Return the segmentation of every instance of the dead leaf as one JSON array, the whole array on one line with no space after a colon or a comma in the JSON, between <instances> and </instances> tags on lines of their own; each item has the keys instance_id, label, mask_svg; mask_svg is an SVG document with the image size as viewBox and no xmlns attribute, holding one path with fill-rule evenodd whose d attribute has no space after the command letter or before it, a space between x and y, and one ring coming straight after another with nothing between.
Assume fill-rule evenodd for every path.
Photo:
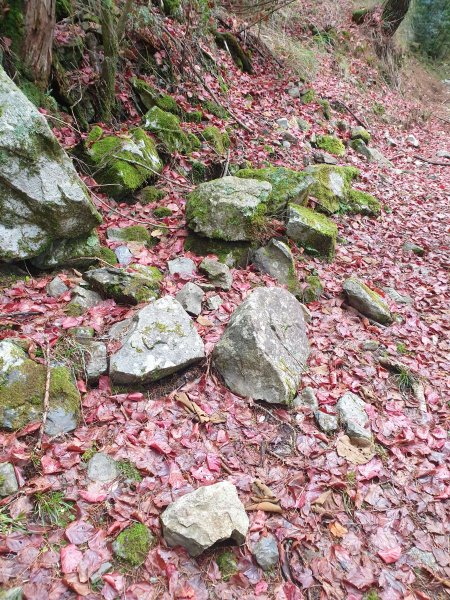
<instances>
[{"instance_id":1,"label":"dead leaf","mask_svg":"<svg viewBox=\"0 0 450 600\"><path fill-rule=\"evenodd\" d=\"M341 457L346 458L350 463L360 465L368 463L375 455L373 444L371 446L362 448L354 446L351 442L348 436L344 435L337 440L336 447L337 454Z\"/></svg>"},{"instance_id":2,"label":"dead leaf","mask_svg":"<svg viewBox=\"0 0 450 600\"><path fill-rule=\"evenodd\" d=\"M278 505L271 502L265 501L261 502L247 506L246 509L248 511L260 510L266 512L278 513L282 513L282 508Z\"/></svg>"},{"instance_id":3,"label":"dead leaf","mask_svg":"<svg viewBox=\"0 0 450 600\"><path fill-rule=\"evenodd\" d=\"M210 422L214 424L222 423L226 422L226 418L223 414L219 413L215 413L211 415L207 415L195 402L191 401L185 393L181 392L182 393L175 394L175 398L178 402L182 403L186 410L197 418L200 423L206 423Z\"/></svg>"},{"instance_id":4,"label":"dead leaf","mask_svg":"<svg viewBox=\"0 0 450 600\"><path fill-rule=\"evenodd\" d=\"M348 530L338 522L336 521L335 521L329 524L329 526L330 532L336 537L341 538L345 536L348 532Z\"/></svg>"},{"instance_id":5,"label":"dead leaf","mask_svg":"<svg viewBox=\"0 0 450 600\"><path fill-rule=\"evenodd\" d=\"M214 323L210 320L207 318L200 315L197 319L197 323L198 323L202 326L206 327L210 327L214 325Z\"/></svg>"},{"instance_id":6,"label":"dead leaf","mask_svg":"<svg viewBox=\"0 0 450 600\"><path fill-rule=\"evenodd\" d=\"M332 493L332 490L326 490L326 491L321 494L321 495L312 502L312 504L315 504L324 505L327 500Z\"/></svg>"}]
</instances>

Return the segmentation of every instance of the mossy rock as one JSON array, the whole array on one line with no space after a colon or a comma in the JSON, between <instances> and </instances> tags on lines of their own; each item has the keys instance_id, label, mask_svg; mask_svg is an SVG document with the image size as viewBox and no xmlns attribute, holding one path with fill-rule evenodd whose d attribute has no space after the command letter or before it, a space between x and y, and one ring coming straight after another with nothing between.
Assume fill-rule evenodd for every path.
<instances>
[{"instance_id":1,"label":"mossy rock","mask_svg":"<svg viewBox=\"0 0 450 600\"><path fill-rule=\"evenodd\" d=\"M322 282L318 276L311 275L306 277L305 281L307 285L302 292L302 302L308 304L313 302L317 302L320 298L323 292L324 288Z\"/></svg>"},{"instance_id":2,"label":"mossy rock","mask_svg":"<svg viewBox=\"0 0 450 600\"><path fill-rule=\"evenodd\" d=\"M15 430L20 429L30 422L37 421L42 418L47 372L46 366L30 360L22 349L9 340L4 340L0 345L0 428ZM51 435L56 435L76 429L80 411L80 396L70 372L64 365L51 368L50 381L49 410L45 428L45 432Z\"/></svg>"},{"instance_id":3,"label":"mossy rock","mask_svg":"<svg viewBox=\"0 0 450 600\"><path fill-rule=\"evenodd\" d=\"M140 195L140 204L145 205L155 203L164 198L167 195L164 191L153 186L146 186L141 190Z\"/></svg>"},{"instance_id":4,"label":"mossy rock","mask_svg":"<svg viewBox=\"0 0 450 600\"><path fill-rule=\"evenodd\" d=\"M185 252L191 252L199 256L204 256L213 255L217 256L218 260L231 268L246 268L249 262L250 252L252 248L252 244L247 242L226 242L218 240L213 240L190 233L185 239L184 248Z\"/></svg>"},{"instance_id":5,"label":"mossy rock","mask_svg":"<svg viewBox=\"0 0 450 600\"><path fill-rule=\"evenodd\" d=\"M269 182L272 186L272 191L269 197L268 204L268 212L274 215L278 215L284 211L289 203L305 204L307 202L309 189L314 183L314 179L304 172L300 172L284 167L274 167L272 166L260 169L248 168L239 170L236 174L237 177L260 180Z\"/></svg>"},{"instance_id":6,"label":"mossy rock","mask_svg":"<svg viewBox=\"0 0 450 600\"><path fill-rule=\"evenodd\" d=\"M212 114L217 117L225 120L229 118L229 114L226 109L219 104L212 100L205 100L202 105L204 110Z\"/></svg>"},{"instance_id":7,"label":"mossy rock","mask_svg":"<svg viewBox=\"0 0 450 600\"><path fill-rule=\"evenodd\" d=\"M100 251L97 258L101 259L100 262L104 262L110 265L115 265L118 263L117 258L115 254L112 250L105 246L101 246Z\"/></svg>"},{"instance_id":8,"label":"mossy rock","mask_svg":"<svg viewBox=\"0 0 450 600\"><path fill-rule=\"evenodd\" d=\"M165 111L179 116L183 116L184 112L173 97L168 94L161 93L155 88L143 80L134 77L130 80L134 90L136 91L144 107L148 110L155 106L156 106Z\"/></svg>"},{"instance_id":9,"label":"mossy rock","mask_svg":"<svg viewBox=\"0 0 450 600\"><path fill-rule=\"evenodd\" d=\"M139 567L144 563L151 548L156 545L157 541L146 526L140 523L135 523L122 531L113 543L113 551L116 556L126 562L135 567Z\"/></svg>"},{"instance_id":10,"label":"mossy rock","mask_svg":"<svg viewBox=\"0 0 450 600\"><path fill-rule=\"evenodd\" d=\"M361 214L371 216L379 216L381 212L381 204L375 197L365 192L359 190L351 189L347 195L345 204L343 206L343 210L352 214Z\"/></svg>"},{"instance_id":11,"label":"mossy rock","mask_svg":"<svg viewBox=\"0 0 450 600\"><path fill-rule=\"evenodd\" d=\"M320 135L316 137L315 145L319 148L331 154L338 156L343 156L345 153L345 147L342 141L338 138L334 136L328 135Z\"/></svg>"},{"instance_id":12,"label":"mossy rock","mask_svg":"<svg viewBox=\"0 0 450 600\"><path fill-rule=\"evenodd\" d=\"M327 217L308 208L294 204L290 204L289 207L286 231L288 237L294 241L308 253L317 256L324 257L329 261L333 260L338 230L336 224Z\"/></svg>"},{"instance_id":13,"label":"mossy rock","mask_svg":"<svg viewBox=\"0 0 450 600\"><path fill-rule=\"evenodd\" d=\"M150 235L148 230L144 226L140 225L135 225L121 228L108 228L107 232L107 236L109 240L116 241L123 241L148 242L150 239Z\"/></svg>"},{"instance_id":14,"label":"mossy rock","mask_svg":"<svg viewBox=\"0 0 450 600\"><path fill-rule=\"evenodd\" d=\"M362 25L365 20L370 10L369 8L362 8L360 9L354 10L352 14L352 22L358 25Z\"/></svg>"},{"instance_id":15,"label":"mossy rock","mask_svg":"<svg viewBox=\"0 0 450 600\"><path fill-rule=\"evenodd\" d=\"M227 550L217 556L216 561L218 567L222 576L222 579L226 582L234 575L238 572L238 563L236 557L231 551Z\"/></svg>"},{"instance_id":16,"label":"mossy rock","mask_svg":"<svg viewBox=\"0 0 450 600\"><path fill-rule=\"evenodd\" d=\"M228 51L236 65L244 72L251 74L252 72L252 64L250 55L244 51L241 45L235 36L229 32L219 32L215 31L214 35L216 43L219 47Z\"/></svg>"},{"instance_id":17,"label":"mossy rock","mask_svg":"<svg viewBox=\"0 0 450 600\"><path fill-rule=\"evenodd\" d=\"M322 109L323 115L326 120L330 120L331 118L331 107L329 101L325 99L320 99L319 102L318 102Z\"/></svg>"},{"instance_id":18,"label":"mossy rock","mask_svg":"<svg viewBox=\"0 0 450 600\"><path fill-rule=\"evenodd\" d=\"M346 200L351 187L351 183L355 178L359 176L359 170L353 167L343 167L331 165L314 165L307 168L305 172L312 176L315 181L310 190L310 196L316 199L318 203L317 210L330 214L338 212L341 206Z\"/></svg>"},{"instance_id":19,"label":"mossy rock","mask_svg":"<svg viewBox=\"0 0 450 600\"><path fill-rule=\"evenodd\" d=\"M130 265L128 271L122 269L107 267L91 270L85 273L83 277L97 293L107 298L112 298L119 303L133 304L133 305L153 300L159 297L160 291L160 285L164 275L155 267L145 266L136 264Z\"/></svg>"},{"instance_id":20,"label":"mossy rock","mask_svg":"<svg viewBox=\"0 0 450 600\"><path fill-rule=\"evenodd\" d=\"M33 83L23 78L19 78L19 87L28 99L38 108L43 108L55 115L58 111L58 104L54 97L50 95L47 91L43 91L40 89Z\"/></svg>"},{"instance_id":21,"label":"mossy rock","mask_svg":"<svg viewBox=\"0 0 450 600\"><path fill-rule=\"evenodd\" d=\"M98 183L106 185L104 189L107 194L119 199L126 199L142 187L145 182L162 171L163 165L157 151L153 139L141 128L132 129L126 134L118 136L105 136L99 127L94 127L87 138L85 145L86 153L92 168L92 173Z\"/></svg>"},{"instance_id":22,"label":"mossy rock","mask_svg":"<svg viewBox=\"0 0 450 600\"><path fill-rule=\"evenodd\" d=\"M301 98L301 103L304 105L310 104L316 100L316 94L314 90L315 89L310 88L305 92L301 95L300 100Z\"/></svg>"},{"instance_id":23,"label":"mossy rock","mask_svg":"<svg viewBox=\"0 0 450 600\"><path fill-rule=\"evenodd\" d=\"M372 290L358 278L353 276L344 281L343 288L346 295L348 303L360 313L377 322L386 325L392 324L393 318L388 306L381 296Z\"/></svg>"},{"instance_id":24,"label":"mossy rock","mask_svg":"<svg viewBox=\"0 0 450 600\"><path fill-rule=\"evenodd\" d=\"M219 128L214 126L208 126L203 130L202 134L204 138L216 151L219 155L224 155L230 146L230 140L229 136L227 132L221 132Z\"/></svg>"},{"instance_id":25,"label":"mossy rock","mask_svg":"<svg viewBox=\"0 0 450 600\"><path fill-rule=\"evenodd\" d=\"M183 116L184 120L187 122L201 123L203 119L203 115L202 111L198 110L194 110L196 111L185 112Z\"/></svg>"},{"instance_id":26,"label":"mossy rock","mask_svg":"<svg viewBox=\"0 0 450 600\"><path fill-rule=\"evenodd\" d=\"M181 0L163 0L163 10L166 16L179 19L182 15L182 7Z\"/></svg>"},{"instance_id":27,"label":"mossy rock","mask_svg":"<svg viewBox=\"0 0 450 600\"><path fill-rule=\"evenodd\" d=\"M201 145L200 141L194 134L186 133L181 129L179 117L161 109L157 106L153 106L146 114L144 118L144 128L153 133L164 147L166 151L170 153L179 152L183 154L190 154L192 151L200 149Z\"/></svg>"},{"instance_id":28,"label":"mossy rock","mask_svg":"<svg viewBox=\"0 0 450 600\"><path fill-rule=\"evenodd\" d=\"M45 252L36 257L31 260L32 264L36 267L43 270L50 269L60 266L67 266L79 268L86 268L95 263L101 254L101 247L97 233L94 231L87 236L81 236L76 238L61 240L54 240Z\"/></svg>"},{"instance_id":29,"label":"mossy rock","mask_svg":"<svg viewBox=\"0 0 450 600\"><path fill-rule=\"evenodd\" d=\"M371 139L371 134L364 127L360 126L359 126L357 127L352 128L351 133L351 138L352 140L359 139L363 140L368 145Z\"/></svg>"},{"instance_id":30,"label":"mossy rock","mask_svg":"<svg viewBox=\"0 0 450 600\"><path fill-rule=\"evenodd\" d=\"M160 218L160 219L171 216L172 214L172 210L164 206L162 206L155 209L154 208L153 214L156 218Z\"/></svg>"}]
</instances>

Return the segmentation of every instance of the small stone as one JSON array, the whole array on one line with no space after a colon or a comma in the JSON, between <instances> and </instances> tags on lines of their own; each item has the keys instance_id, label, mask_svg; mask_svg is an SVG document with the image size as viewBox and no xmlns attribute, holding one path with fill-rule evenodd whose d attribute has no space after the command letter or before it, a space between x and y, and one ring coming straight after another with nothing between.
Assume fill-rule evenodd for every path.
<instances>
[{"instance_id":1,"label":"small stone","mask_svg":"<svg viewBox=\"0 0 450 600\"><path fill-rule=\"evenodd\" d=\"M315 163L320 164L336 165L338 164L338 160L333 156L328 153L321 151L317 151L317 150L313 152L312 156Z\"/></svg>"},{"instance_id":2,"label":"small stone","mask_svg":"<svg viewBox=\"0 0 450 600\"><path fill-rule=\"evenodd\" d=\"M336 432L338 428L338 418L334 415L328 414L319 410L314 411L314 415L316 422L319 427L323 432L328 434L332 434Z\"/></svg>"},{"instance_id":3,"label":"small stone","mask_svg":"<svg viewBox=\"0 0 450 600\"><path fill-rule=\"evenodd\" d=\"M307 407L314 411L318 411L318 402L314 391L312 387L307 387L302 390L302 392L294 399L293 404L294 408Z\"/></svg>"},{"instance_id":4,"label":"small stone","mask_svg":"<svg viewBox=\"0 0 450 600\"><path fill-rule=\"evenodd\" d=\"M106 373L108 369L107 352L106 346L103 342L95 341L86 341L82 344L85 350L85 369L88 382L92 384L97 383L100 377Z\"/></svg>"},{"instance_id":5,"label":"small stone","mask_svg":"<svg viewBox=\"0 0 450 600\"><path fill-rule=\"evenodd\" d=\"M75 338L80 339L87 338L91 339L95 336L95 332L94 328L90 327L73 327L68 329L68 333Z\"/></svg>"},{"instance_id":6,"label":"small stone","mask_svg":"<svg viewBox=\"0 0 450 600\"><path fill-rule=\"evenodd\" d=\"M345 428L347 434L352 442L359 447L366 447L371 445L372 441L372 435L369 426L369 421L368 416L365 410L365 403L358 395L348 392L338 400L336 407L339 419L342 424Z\"/></svg>"},{"instance_id":7,"label":"small stone","mask_svg":"<svg viewBox=\"0 0 450 600\"><path fill-rule=\"evenodd\" d=\"M260 248L253 253L252 258L252 262L259 271L266 273L278 280L281 284L286 285L290 288L293 289L297 283L294 260L289 246L280 240L273 239L264 247Z\"/></svg>"},{"instance_id":8,"label":"small stone","mask_svg":"<svg viewBox=\"0 0 450 600\"><path fill-rule=\"evenodd\" d=\"M414 243L408 241L406 242L405 242L403 246L403 250L406 252L411 252L418 256L422 256L425 254L425 250L420 246Z\"/></svg>"},{"instance_id":9,"label":"small stone","mask_svg":"<svg viewBox=\"0 0 450 600\"><path fill-rule=\"evenodd\" d=\"M90 576L91 583L95 585L101 581L103 575L112 570L113 566L114 565L110 562L104 562L97 571Z\"/></svg>"},{"instance_id":10,"label":"small stone","mask_svg":"<svg viewBox=\"0 0 450 600\"><path fill-rule=\"evenodd\" d=\"M306 132L311 128L311 126L309 122L301 118L297 118L297 124L300 130Z\"/></svg>"},{"instance_id":11,"label":"small stone","mask_svg":"<svg viewBox=\"0 0 450 600\"><path fill-rule=\"evenodd\" d=\"M13 465L10 463L0 463L0 497L5 497L13 494L17 492L19 488L14 469Z\"/></svg>"},{"instance_id":12,"label":"small stone","mask_svg":"<svg viewBox=\"0 0 450 600\"><path fill-rule=\"evenodd\" d=\"M371 141L371 136L369 132L365 128L361 126L358 126L351 129L351 139L361 139L367 144Z\"/></svg>"},{"instance_id":13,"label":"small stone","mask_svg":"<svg viewBox=\"0 0 450 600\"><path fill-rule=\"evenodd\" d=\"M284 148L289 149L291 147L291 143L289 141L283 140L282 145Z\"/></svg>"},{"instance_id":14,"label":"small stone","mask_svg":"<svg viewBox=\"0 0 450 600\"><path fill-rule=\"evenodd\" d=\"M119 246L114 250L118 263L125 266L129 265L133 260L133 255L127 246Z\"/></svg>"},{"instance_id":15,"label":"small stone","mask_svg":"<svg viewBox=\"0 0 450 600\"><path fill-rule=\"evenodd\" d=\"M238 496L236 487L227 481L223 481L212 485L200 487L196 490L181 497L167 507L161 517L165 541L170 546L182 545L193 557L197 556L215 544L227 541L231 539L239 545L244 543L249 525L249 520L244 507Z\"/></svg>"},{"instance_id":16,"label":"small stone","mask_svg":"<svg viewBox=\"0 0 450 600\"><path fill-rule=\"evenodd\" d=\"M196 271L196 266L194 262L190 258L182 257L178 257L168 262L168 267L170 275L194 276Z\"/></svg>"},{"instance_id":17,"label":"small stone","mask_svg":"<svg viewBox=\"0 0 450 600\"><path fill-rule=\"evenodd\" d=\"M282 129L288 129L289 127L289 122L287 118L281 118L276 121L278 127Z\"/></svg>"},{"instance_id":18,"label":"small stone","mask_svg":"<svg viewBox=\"0 0 450 600\"><path fill-rule=\"evenodd\" d=\"M72 291L72 297L71 301L67 306L68 309L72 308L72 311L77 311L80 315L82 314L91 308L99 304L103 301L102 297L96 292L81 286L75 286Z\"/></svg>"},{"instance_id":19,"label":"small stone","mask_svg":"<svg viewBox=\"0 0 450 600\"><path fill-rule=\"evenodd\" d=\"M413 299L408 295L405 295L401 294L391 287L385 287L384 290L389 296L392 300L398 304L403 304L410 305L413 303Z\"/></svg>"},{"instance_id":20,"label":"small stone","mask_svg":"<svg viewBox=\"0 0 450 600\"><path fill-rule=\"evenodd\" d=\"M207 308L210 310L217 310L223 303L223 302L222 298L218 295L214 295L207 299Z\"/></svg>"},{"instance_id":21,"label":"small stone","mask_svg":"<svg viewBox=\"0 0 450 600\"><path fill-rule=\"evenodd\" d=\"M439 158L443 158L450 159L450 152L445 150L440 150L436 152L436 156Z\"/></svg>"},{"instance_id":22,"label":"small stone","mask_svg":"<svg viewBox=\"0 0 450 600\"><path fill-rule=\"evenodd\" d=\"M314 275L308 275L305 280L306 285L302 291L302 301L307 304L314 302L318 302L323 293L324 289L323 285L319 277Z\"/></svg>"},{"instance_id":23,"label":"small stone","mask_svg":"<svg viewBox=\"0 0 450 600\"><path fill-rule=\"evenodd\" d=\"M202 301L204 297L204 291L197 285L190 282L185 284L181 290L176 294L175 298L183 307L189 314L197 316L201 313L202 307Z\"/></svg>"},{"instance_id":24,"label":"small stone","mask_svg":"<svg viewBox=\"0 0 450 600\"><path fill-rule=\"evenodd\" d=\"M377 149L373 147L368 147L365 142L361 139L355 139L351 140L349 144L352 149L358 154L365 157L369 162L375 162L381 166L393 167L393 164Z\"/></svg>"},{"instance_id":25,"label":"small stone","mask_svg":"<svg viewBox=\"0 0 450 600\"><path fill-rule=\"evenodd\" d=\"M253 553L258 564L264 571L267 571L274 568L278 564L279 558L279 554L277 542L274 536L269 535L265 537L261 537L259 541L255 545L253 549Z\"/></svg>"},{"instance_id":26,"label":"small stone","mask_svg":"<svg viewBox=\"0 0 450 600\"><path fill-rule=\"evenodd\" d=\"M298 143L298 139L295 135L288 131L287 131L282 134L282 139L285 141L289 142L290 144L297 145Z\"/></svg>"},{"instance_id":27,"label":"small stone","mask_svg":"<svg viewBox=\"0 0 450 600\"><path fill-rule=\"evenodd\" d=\"M364 341L361 345L362 350L365 351L376 351L380 346L380 342L379 342L375 340L366 340L368 341Z\"/></svg>"},{"instance_id":28,"label":"small stone","mask_svg":"<svg viewBox=\"0 0 450 600\"><path fill-rule=\"evenodd\" d=\"M437 562L432 552L424 551L417 547L413 547L409 550L408 555L412 557L415 561L421 565L425 565L429 568L434 570L438 568Z\"/></svg>"},{"instance_id":29,"label":"small stone","mask_svg":"<svg viewBox=\"0 0 450 600\"><path fill-rule=\"evenodd\" d=\"M112 546L115 555L127 562L135 567L139 567L144 563L151 548L155 543L156 540L147 527L141 523L135 523L122 531L117 537Z\"/></svg>"},{"instance_id":30,"label":"small stone","mask_svg":"<svg viewBox=\"0 0 450 600\"><path fill-rule=\"evenodd\" d=\"M367 447L371 446L372 442L372 438L371 431L354 422L349 422L346 427L346 432L351 441L355 446L362 447Z\"/></svg>"},{"instance_id":31,"label":"small stone","mask_svg":"<svg viewBox=\"0 0 450 600\"><path fill-rule=\"evenodd\" d=\"M299 98L300 96L300 88L296 86L292 86L294 87L291 87L286 90L288 94L291 98Z\"/></svg>"},{"instance_id":32,"label":"small stone","mask_svg":"<svg viewBox=\"0 0 450 600\"><path fill-rule=\"evenodd\" d=\"M355 277L350 277L344 283L343 288L350 306L354 308L362 314L372 320L385 325L392 323L393 319L388 306L378 293L373 291L361 281Z\"/></svg>"},{"instance_id":33,"label":"small stone","mask_svg":"<svg viewBox=\"0 0 450 600\"><path fill-rule=\"evenodd\" d=\"M417 139L414 135L411 134L406 137L406 142L407 144L416 148L418 148L420 145L419 141Z\"/></svg>"},{"instance_id":34,"label":"small stone","mask_svg":"<svg viewBox=\"0 0 450 600\"><path fill-rule=\"evenodd\" d=\"M222 263L217 260L205 258L200 265L199 270L206 275L210 282L214 284L215 286L227 291L231 289L233 278L230 270L228 266Z\"/></svg>"},{"instance_id":35,"label":"small stone","mask_svg":"<svg viewBox=\"0 0 450 600\"><path fill-rule=\"evenodd\" d=\"M116 461L105 453L98 452L88 461L87 474L90 480L104 483L112 481L118 477L119 473Z\"/></svg>"},{"instance_id":36,"label":"small stone","mask_svg":"<svg viewBox=\"0 0 450 600\"><path fill-rule=\"evenodd\" d=\"M69 289L63 281L57 276L47 285L46 290L48 295L55 298L59 297L66 293Z\"/></svg>"}]
</instances>

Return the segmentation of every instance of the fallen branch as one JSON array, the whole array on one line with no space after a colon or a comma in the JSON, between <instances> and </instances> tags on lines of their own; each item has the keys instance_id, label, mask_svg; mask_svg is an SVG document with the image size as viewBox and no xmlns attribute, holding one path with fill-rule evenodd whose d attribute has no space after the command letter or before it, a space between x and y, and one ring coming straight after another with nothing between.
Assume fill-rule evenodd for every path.
<instances>
[{"instance_id":1,"label":"fallen branch","mask_svg":"<svg viewBox=\"0 0 450 600\"><path fill-rule=\"evenodd\" d=\"M358 124L363 127L368 129L369 127L367 123L367 122L361 120L345 103L340 100L335 100L331 97L327 97L328 100L332 100L336 103L340 105L351 114Z\"/></svg>"},{"instance_id":2,"label":"fallen branch","mask_svg":"<svg viewBox=\"0 0 450 600\"><path fill-rule=\"evenodd\" d=\"M20 312L4 313L0 313L0 318L4 318L8 319L9 318L13 318L25 316L33 316L45 314L37 311L27 311L25 312Z\"/></svg>"},{"instance_id":3,"label":"fallen branch","mask_svg":"<svg viewBox=\"0 0 450 600\"><path fill-rule=\"evenodd\" d=\"M42 440L49 410L50 390L51 375L50 356L50 348L49 343L47 340L45 347L42 348L44 354L46 369L46 378L44 395L43 404L43 413L42 420L39 431L38 438L36 445L36 450L41 450Z\"/></svg>"},{"instance_id":4,"label":"fallen branch","mask_svg":"<svg viewBox=\"0 0 450 600\"><path fill-rule=\"evenodd\" d=\"M444 162L430 160L426 158L419 155L414 155L414 158L421 161L432 165L441 166L450 166L450 161Z\"/></svg>"}]
</instances>

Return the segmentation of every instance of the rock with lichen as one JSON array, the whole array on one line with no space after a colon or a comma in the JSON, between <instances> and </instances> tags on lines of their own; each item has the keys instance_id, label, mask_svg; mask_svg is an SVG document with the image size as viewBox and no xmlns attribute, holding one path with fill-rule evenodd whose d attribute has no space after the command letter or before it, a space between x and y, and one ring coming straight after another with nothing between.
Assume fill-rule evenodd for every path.
<instances>
[{"instance_id":1,"label":"rock with lichen","mask_svg":"<svg viewBox=\"0 0 450 600\"><path fill-rule=\"evenodd\" d=\"M5 462L6 463L0 463L0 498L8 496L17 492L19 488L13 465Z\"/></svg>"},{"instance_id":2,"label":"rock with lichen","mask_svg":"<svg viewBox=\"0 0 450 600\"><path fill-rule=\"evenodd\" d=\"M144 562L150 550L156 543L156 539L145 524L139 523L134 523L122 531L113 542L112 547L114 554L120 559L135 567L141 566Z\"/></svg>"},{"instance_id":3,"label":"rock with lichen","mask_svg":"<svg viewBox=\"0 0 450 600\"><path fill-rule=\"evenodd\" d=\"M337 234L337 228L336 224L324 215L316 212L306 207L295 205L289 205L287 220L286 231L288 237L294 241L308 253L326 258L330 261L334 257Z\"/></svg>"},{"instance_id":4,"label":"rock with lichen","mask_svg":"<svg viewBox=\"0 0 450 600\"><path fill-rule=\"evenodd\" d=\"M321 149L333 155L339 156L343 156L345 153L345 147L342 141L338 138L334 136L330 135L320 135L316 136L314 144L316 147Z\"/></svg>"},{"instance_id":5,"label":"rock with lichen","mask_svg":"<svg viewBox=\"0 0 450 600\"><path fill-rule=\"evenodd\" d=\"M298 283L295 267L295 263L289 246L280 240L272 239L267 245L256 250L252 255L252 262L256 269L273 277L280 283L287 286L290 291L297 290Z\"/></svg>"},{"instance_id":6,"label":"rock with lichen","mask_svg":"<svg viewBox=\"0 0 450 600\"><path fill-rule=\"evenodd\" d=\"M199 149L201 145L200 141L194 134L183 131L180 125L180 121L177 116L154 105L145 115L143 125L144 129L154 134L163 146L166 152L170 153L179 152L185 154L189 154L195 150Z\"/></svg>"},{"instance_id":7,"label":"rock with lichen","mask_svg":"<svg viewBox=\"0 0 450 600\"><path fill-rule=\"evenodd\" d=\"M47 376L47 366L32 361L23 350L11 340L6 339L0 342L0 428L14 430L22 428L29 422L38 421L42 418ZM49 406L44 432L52 436L71 431L76 428L80 410L80 396L70 371L65 366L52 366L50 371Z\"/></svg>"},{"instance_id":8,"label":"rock with lichen","mask_svg":"<svg viewBox=\"0 0 450 600\"><path fill-rule=\"evenodd\" d=\"M1 165L0 194L0 260L6 262L37 257L52 243L87 235L102 220L90 199L86 188L76 172L70 160L51 131L44 117L17 87L0 66L0 161Z\"/></svg>"},{"instance_id":9,"label":"rock with lichen","mask_svg":"<svg viewBox=\"0 0 450 600\"><path fill-rule=\"evenodd\" d=\"M381 296L372 290L360 280L355 277L349 277L344 283L343 288L347 298L348 304L365 316L372 320L385 325L392 323L393 319L388 306Z\"/></svg>"},{"instance_id":10,"label":"rock with lichen","mask_svg":"<svg viewBox=\"0 0 450 600\"><path fill-rule=\"evenodd\" d=\"M51 243L49 247L41 254L37 257L32 259L32 263L35 267L45 270L52 269L58 266L74 267L78 269L83 269L97 262L102 253L102 248L96 231L88 235L64 240L57 240Z\"/></svg>"},{"instance_id":11,"label":"rock with lichen","mask_svg":"<svg viewBox=\"0 0 450 600\"><path fill-rule=\"evenodd\" d=\"M155 267L139 265L130 265L128 270L111 267L107 267L90 270L84 273L83 277L88 284L97 292L104 297L113 299L120 303L124 303L137 304L141 302L145 302L159 297L160 285L163 277L160 271Z\"/></svg>"},{"instance_id":12,"label":"rock with lichen","mask_svg":"<svg viewBox=\"0 0 450 600\"><path fill-rule=\"evenodd\" d=\"M317 210L328 214L337 212L341 207L341 203L345 202L351 187L351 182L360 174L357 168L322 164L310 166L304 171L314 179L314 181L309 191L310 196L317 202Z\"/></svg>"},{"instance_id":13,"label":"rock with lichen","mask_svg":"<svg viewBox=\"0 0 450 600\"><path fill-rule=\"evenodd\" d=\"M267 202L272 189L271 184L265 181L228 176L200 184L194 191L189 194L186 205L186 218L189 228L198 233L209 238L227 241L251 241L260 229L264 228L266 222Z\"/></svg>"}]
</instances>

